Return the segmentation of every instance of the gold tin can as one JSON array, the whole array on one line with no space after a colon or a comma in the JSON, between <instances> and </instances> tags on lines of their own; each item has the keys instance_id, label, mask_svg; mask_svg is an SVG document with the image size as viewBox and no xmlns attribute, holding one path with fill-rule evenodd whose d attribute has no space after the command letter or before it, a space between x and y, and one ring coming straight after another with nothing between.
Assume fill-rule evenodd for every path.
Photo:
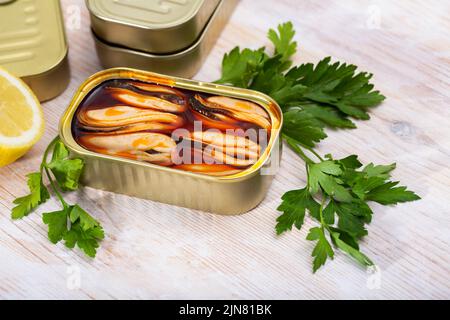
<instances>
[{"instance_id":1,"label":"gold tin can","mask_svg":"<svg viewBox=\"0 0 450 320\"><path fill-rule=\"evenodd\" d=\"M17 76L22 78L32 89L40 101L50 100L64 91L70 81L70 73L68 61L68 49L65 34L61 8L59 0L48 0L44 1L34 0L2 0L0 4L0 65Z\"/></svg>"},{"instance_id":2,"label":"gold tin can","mask_svg":"<svg viewBox=\"0 0 450 320\"><path fill-rule=\"evenodd\" d=\"M266 95L255 91L172 77L145 71L123 68L115 68L102 71L90 77L83 83L75 94L68 108L60 121L59 133L62 140L70 150L72 156L84 159L85 163L85 169L82 176L82 183L87 186L113 192L218 214L231 215L245 213L258 205L264 198L276 171L280 158L281 144L279 140L279 134L282 124L282 112L276 102ZM106 81L120 79L126 79L160 85L208 94L213 94L250 101L257 104L265 109L271 121L271 132L267 146L256 163L243 171L233 175L218 177L200 174L133 160L98 153L87 150L77 143L72 133L72 123L77 109L88 95Z\"/></svg>"},{"instance_id":3,"label":"gold tin can","mask_svg":"<svg viewBox=\"0 0 450 320\"><path fill-rule=\"evenodd\" d=\"M239 0L221 0L217 5L212 15L195 41L191 43L188 47L180 51L173 53L156 54L116 45L109 43L97 35L94 28L93 36L99 58L104 68L123 67L129 67L187 78L193 77L201 67L202 63L212 48L232 13L238 1ZM177 37L165 38L165 42L170 42Z\"/></svg>"},{"instance_id":4,"label":"gold tin can","mask_svg":"<svg viewBox=\"0 0 450 320\"><path fill-rule=\"evenodd\" d=\"M86 4L90 13L91 25L95 34L105 42L141 51L166 54L182 50L192 45L201 33L220 1L216 0L185 0L171 1L149 0L86 0Z\"/></svg>"}]
</instances>

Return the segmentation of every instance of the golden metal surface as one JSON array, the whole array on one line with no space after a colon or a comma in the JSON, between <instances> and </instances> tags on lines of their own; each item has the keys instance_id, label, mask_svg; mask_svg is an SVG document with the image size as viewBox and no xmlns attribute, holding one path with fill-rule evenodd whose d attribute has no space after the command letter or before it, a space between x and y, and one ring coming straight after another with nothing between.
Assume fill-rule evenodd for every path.
<instances>
[{"instance_id":1,"label":"golden metal surface","mask_svg":"<svg viewBox=\"0 0 450 320\"><path fill-rule=\"evenodd\" d=\"M187 0L171 1L149 0L87 0L86 4L90 12L91 26L95 33L102 41L116 45L150 53L166 54L182 50L192 45L199 36L219 3L219 0Z\"/></svg>"},{"instance_id":2,"label":"golden metal surface","mask_svg":"<svg viewBox=\"0 0 450 320\"><path fill-rule=\"evenodd\" d=\"M68 49L64 29L60 4L58 0L41 1L37 0L17 0L5 3L0 6L0 65L14 74L22 78L31 88L41 101L48 100L60 94L67 86L70 78L70 74L67 59Z\"/></svg>"},{"instance_id":3,"label":"golden metal surface","mask_svg":"<svg viewBox=\"0 0 450 320\"><path fill-rule=\"evenodd\" d=\"M153 54L112 45L105 42L94 34L94 38L99 59L105 68L122 67L128 67L151 71L186 78L190 78L195 75L218 38L223 28L226 24L238 1L239 0L222 0L219 4L199 37L193 45L182 51L171 54Z\"/></svg>"},{"instance_id":4,"label":"golden metal surface","mask_svg":"<svg viewBox=\"0 0 450 320\"><path fill-rule=\"evenodd\" d=\"M117 68L103 71L93 75L83 83L75 94L69 106L61 120L59 131L61 138L70 150L73 156L83 158L86 164L82 179L83 183L88 186L109 191L214 213L232 215L246 212L258 205L263 199L272 180L276 169L262 175L262 170L279 161L280 151L279 134L282 124L282 113L279 107L273 99L259 92L161 75L149 72L124 68ZM101 83L113 79L133 79L213 94L217 94L252 101L264 107L269 114L272 125L270 140L266 149L259 159L252 167L237 174L223 177L216 177L178 170L152 164L95 153L87 150L78 145L72 135L71 125L75 111L86 96Z\"/></svg>"}]
</instances>

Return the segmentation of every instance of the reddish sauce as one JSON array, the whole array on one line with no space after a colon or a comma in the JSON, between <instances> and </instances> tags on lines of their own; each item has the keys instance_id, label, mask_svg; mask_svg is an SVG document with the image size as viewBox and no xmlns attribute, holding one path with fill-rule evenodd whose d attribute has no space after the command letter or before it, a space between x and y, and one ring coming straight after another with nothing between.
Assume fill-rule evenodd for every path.
<instances>
[{"instance_id":1,"label":"reddish sauce","mask_svg":"<svg viewBox=\"0 0 450 320\"><path fill-rule=\"evenodd\" d=\"M171 137L174 129L183 129L190 133L198 131L206 132L213 129L225 135L243 137L251 141L250 149L254 144L259 145L258 156L263 152L270 137L270 125L264 129L254 119L265 122L270 121L267 113L261 106L255 105L256 113L245 109L241 111L235 107L230 109L226 104L211 103L208 99L213 95L200 92L162 86L126 79L118 79L104 82L89 93L82 102L76 111L72 125L72 134L76 141L82 146L91 151L151 162L184 170L214 175L224 175L236 173L249 167L256 161L250 161L247 165L229 160L225 163L211 163L213 159L204 153L201 146L205 147L209 144L202 140L199 147L198 140L195 148L188 150L191 161L197 161L194 165L185 159L183 163L174 163L170 161L159 161L157 156L162 153L160 149L170 145L164 139L160 146L152 146L152 149L139 151L145 152L144 157L136 156L135 150L118 150L116 146L110 150L104 146L109 140L100 140L116 137L137 137L139 133L156 133ZM113 108L117 106L128 106L140 111L151 110L173 114L183 120L177 125L162 123L159 128L137 130L139 122L125 125L111 126L106 126L100 121L89 123L84 120L91 110L104 109L107 117L121 114ZM169 105L181 106L182 111L170 111L162 109L144 108L135 102L144 102L152 98L169 102ZM241 147L240 151L250 154L240 155L244 160L255 159L255 155L247 151L246 147ZM186 137L173 140L178 145L186 138L193 145L194 139ZM225 155L233 157L234 151L226 150ZM152 154L158 161L145 157ZM181 150L178 154L183 156L187 150ZM101 142L98 147L92 147L99 141ZM235 140L238 145L242 140ZM236 149L235 157L240 152ZM248 132L258 133L247 135ZM250 102L241 100L245 104ZM118 97L117 93L124 95ZM235 105L240 105L238 100Z\"/></svg>"}]
</instances>

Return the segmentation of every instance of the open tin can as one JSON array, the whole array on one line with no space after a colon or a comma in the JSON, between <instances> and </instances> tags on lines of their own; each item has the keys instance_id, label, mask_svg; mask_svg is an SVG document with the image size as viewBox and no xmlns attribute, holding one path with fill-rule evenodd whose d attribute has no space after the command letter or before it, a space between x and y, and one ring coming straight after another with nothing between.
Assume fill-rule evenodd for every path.
<instances>
[{"instance_id":1,"label":"open tin can","mask_svg":"<svg viewBox=\"0 0 450 320\"><path fill-rule=\"evenodd\" d=\"M37 1L3 0L0 4L0 65L25 81L34 92L40 101L45 101L55 97L64 91L69 82L70 78L68 59L68 48L66 40L60 2L56 0Z\"/></svg>"},{"instance_id":2,"label":"open tin can","mask_svg":"<svg viewBox=\"0 0 450 320\"><path fill-rule=\"evenodd\" d=\"M279 133L282 125L282 112L274 100L263 94L255 91L172 77L144 71L124 68L116 68L99 72L85 81L79 88L60 122L59 136L70 150L72 156L84 159L85 167L81 181L86 186L179 206L228 215L244 213L255 207L263 200L276 171L280 155ZM176 120L165 121L166 117L173 119L182 117L185 124L177 126L190 132L179 141L192 142L199 134L205 138L200 144L199 150L204 154L210 132L193 129L185 122L193 116L207 126L213 126L223 120L226 126L234 126L256 124L260 127L268 127L267 142L264 147L257 145L258 155L253 154L255 143L246 138L249 145L224 151L222 143L236 144L244 136L232 136L223 130L212 132L213 136L227 137L220 142L221 147L208 155L226 155L224 164L206 163L187 165L183 163L174 165L173 151L178 149L173 146L170 160L166 156L167 140L173 139L175 130L170 127ZM173 137L162 137L162 131L168 124ZM221 102L230 103L230 108L219 111ZM247 154L241 158L236 155L241 151ZM161 113L161 109L170 110L168 114ZM139 121L123 121L123 119L138 119ZM197 168L212 168L204 172ZM155 123L155 117L162 117ZM106 91L108 96L102 96Z\"/></svg>"},{"instance_id":3,"label":"open tin can","mask_svg":"<svg viewBox=\"0 0 450 320\"><path fill-rule=\"evenodd\" d=\"M105 68L118 67L130 67L188 78L192 77L199 70L202 62L210 51L239 0L188 0L172 2L129 0L87 0L86 3L90 13L93 36L100 61Z\"/></svg>"}]
</instances>

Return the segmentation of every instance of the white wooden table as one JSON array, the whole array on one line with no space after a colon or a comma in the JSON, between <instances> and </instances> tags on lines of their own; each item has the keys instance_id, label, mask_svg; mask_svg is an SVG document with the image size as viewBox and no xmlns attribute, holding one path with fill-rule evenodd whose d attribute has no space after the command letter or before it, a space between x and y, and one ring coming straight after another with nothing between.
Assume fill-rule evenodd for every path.
<instances>
[{"instance_id":1,"label":"white wooden table","mask_svg":"<svg viewBox=\"0 0 450 320\"><path fill-rule=\"evenodd\" d=\"M374 206L375 217L361 248L378 264L379 272L371 275L340 253L314 276L311 271L311 251L314 244L305 240L306 230L313 222L308 221L301 232L295 231L277 238L274 229L280 197L285 191L305 186L304 165L285 147L281 168L264 202L253 211L241 216L223 217L86 188L69 196L69 201L78 202L101 221L107 234L96 260L90 260L77 250L69 251L62 245L55 246L48 241L40 213L60 208L54 199L26 219L14 223L9 217L13 199L27 192L24 176L38 167L43 149L56 134L58 121L76 89L86 77L101 69L89 31L89 20L83 1L65 0L64 4L72 73L71 85L60 97L44 104L47 126L44 138L20 161L0 170L0 298L72 298L81 299L148 298L152 299L181 298L273 298L277 299L358 298L391 299L450 298L450 41L449 1L391 0L341 1L286 0L242 1L196 78L207 81L218 79L222 55L236 45L255 48L269 44L265 36L267 29L287 20L294 22L300 47L296 62L317 61L326 55L359 65L363 69L374 73L376 86L389 98L383 105L373 110L371 121L358 122L358 130L329 131L329 137L320 145L319 152L342 156L357 153L366 162L387 163L398 162L394 177L424 197L422 201L391 207Z\"/></svg>"}]
</instances>

